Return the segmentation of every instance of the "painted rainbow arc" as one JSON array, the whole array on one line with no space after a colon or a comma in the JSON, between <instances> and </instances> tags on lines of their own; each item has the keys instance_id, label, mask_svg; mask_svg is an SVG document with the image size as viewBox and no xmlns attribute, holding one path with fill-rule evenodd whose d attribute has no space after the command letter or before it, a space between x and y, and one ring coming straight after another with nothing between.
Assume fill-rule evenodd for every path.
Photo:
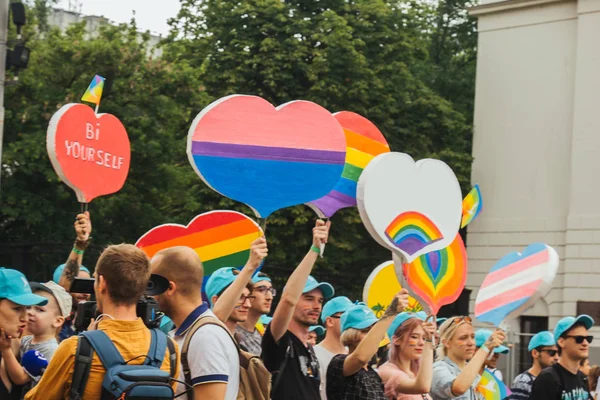
<instances>
[{"instance_id":1,"label":"painted rainbow arc","mask_svg":"<svg viewBox=\"0 0 600 400\"><path fill-rule=\"evenodd\" d=\"M386 236L397 247L409 255L415 254L423 248L444 238L439 229L427 216L415 211L408 211L400 214L389 224L385 231Z\"/></svg>"}]
</instances>

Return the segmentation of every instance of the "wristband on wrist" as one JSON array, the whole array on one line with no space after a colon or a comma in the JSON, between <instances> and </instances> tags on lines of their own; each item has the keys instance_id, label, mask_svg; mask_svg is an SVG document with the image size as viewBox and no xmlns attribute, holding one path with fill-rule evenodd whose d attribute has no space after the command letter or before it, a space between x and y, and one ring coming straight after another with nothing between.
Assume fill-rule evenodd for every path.
<instances>
[{"instance_id":1,"label":"wristband on wrist","mask_svg":"<svg viewBox=\"0 0 600 400\"><path fill-rule=\"evenodd\" d=\"M84 254L84 250L81 250L76 247L73 247L72 252L73 252L79 255L83 255Z\"/></svg>"},{"instance_id":2,"label":"wristband on wrist","mask_svg":"<svg viewBox=\"0 0 600 400\"><path fill-rule=\"evenodd\" d=\"M484 344L481 346L481 350L482 349L487 353L485 354L490 354L491 350L485 345L487 344Z\"/></svg>"},{"instance_id":3,"label":"wristband on wrist","mask_svg":"<svg viewBox=\"0 0 600 400\"><path fill-rule=\"evenodd\" d=\"M312 251L318 254L320 254L320 248L316 246L313 244L310 249Z\"/></svg>"}]
</instances>

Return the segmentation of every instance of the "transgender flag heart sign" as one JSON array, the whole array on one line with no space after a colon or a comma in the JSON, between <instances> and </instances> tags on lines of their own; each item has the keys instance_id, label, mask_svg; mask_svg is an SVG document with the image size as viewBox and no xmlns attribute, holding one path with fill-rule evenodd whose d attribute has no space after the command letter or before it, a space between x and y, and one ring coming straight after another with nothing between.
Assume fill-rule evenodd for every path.
<instances>
[{"instance_id":1,"label":"transgender flag heart sign","mask_svg":"<svg viewBox=\"0 0 600 400\"><path fill-rule=\"evenodd\" d=\"M550 289L558 271L559 261L559 256L553 248L542 243L535 243L528 246L522 253L514 252L507 255L497 262L485 278L477 296L475 308L475 314L478 320L491 323L498 327L502 322L519 316L541 298L545 296Z\"/></svg>"}]
</instances>

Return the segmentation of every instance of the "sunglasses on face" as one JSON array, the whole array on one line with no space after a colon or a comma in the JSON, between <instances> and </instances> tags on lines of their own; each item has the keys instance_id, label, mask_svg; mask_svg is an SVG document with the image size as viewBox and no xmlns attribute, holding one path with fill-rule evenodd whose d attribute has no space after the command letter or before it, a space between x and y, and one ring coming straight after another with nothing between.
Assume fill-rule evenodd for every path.
<instances>
[{"instance_id":1,"label":"sunglasses on face","mask_svg":"<svg viewBox=\"0 0 600 400\"><path fill-rule=\"evenodd\" d=\"M589 335L590 336L576 335L566 335L565 338L572 338L575 340L576 344L582 344L584 341L585 340L589 343L587 344L591 344L593 340L593 336Z\"/></svg>"},{"instance_id":2,"label":"sunglasses on face","mask_svg":"<svg viewBox=\"0 0 600 400\"><path fill-rule=\"evenodd\" d=\"M258 291L256 292L267 294L265 293L270 292L273 297L275 297L277 292L275 288L271 287L263 286L258 286L253 289L253 291Z\"/></svg>"},{"instance_id":3,"label":"sunglasses on face","mask_svg":"<svg viewBox=\"0 0 600 400\"><path fill-rule=\"evenodd\" d=\"M542 349L538 351L547 353L550 357L554 357L558 352L557 350L549 349Z\"/></svg>"}]
</instances>

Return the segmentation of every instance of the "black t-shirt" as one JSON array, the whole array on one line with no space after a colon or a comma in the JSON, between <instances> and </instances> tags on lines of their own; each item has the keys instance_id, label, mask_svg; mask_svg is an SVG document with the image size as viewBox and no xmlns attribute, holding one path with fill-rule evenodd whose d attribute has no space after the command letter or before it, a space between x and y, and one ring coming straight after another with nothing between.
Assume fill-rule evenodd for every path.
<instances>
[{"instance_id":1,"label":"black t-shirt","mask_svg":"<svg viewBox=\"0 0 600 400\"><path fill-rule=\"evenodd\" d=\"M533 384L530 400L591 400L587 379L583 373L579 371L575 375L557 363L552 366L545 369L538 375Z\"/></svg>"},{"instance_id":2,"label":"black t-shirt","mask_svg":"<svg viewBox=\"0 0 600 400\"><path fill-rule=\"evenodd\" d=\"M319 365L311 345L307 348L292 332L287 331L280 340L276 343L268 327L263 337L262 344L262 353L261 357L266 367L273 375L272 382L273 386L271 400L320 400L319 388L320 384ZM278 383L278 372L281 368L287 355L287 361Z\"/></svg>"},{"instance_id":3,"label":"black t-shirt","mask_svg":"<svg viewBox=\"0 0 600 400\"><path fill-rule=\"evenodd\" d=\"M8 376L8 372L6 372L6 377L12 385L11 391L8 390L2 378L0 376L0 400L19 400L21 397L21 393L22 387L16 385L12 382ZM0 365L2 362L2 357L0 353Z\"/></svg>"}]
</instances>

